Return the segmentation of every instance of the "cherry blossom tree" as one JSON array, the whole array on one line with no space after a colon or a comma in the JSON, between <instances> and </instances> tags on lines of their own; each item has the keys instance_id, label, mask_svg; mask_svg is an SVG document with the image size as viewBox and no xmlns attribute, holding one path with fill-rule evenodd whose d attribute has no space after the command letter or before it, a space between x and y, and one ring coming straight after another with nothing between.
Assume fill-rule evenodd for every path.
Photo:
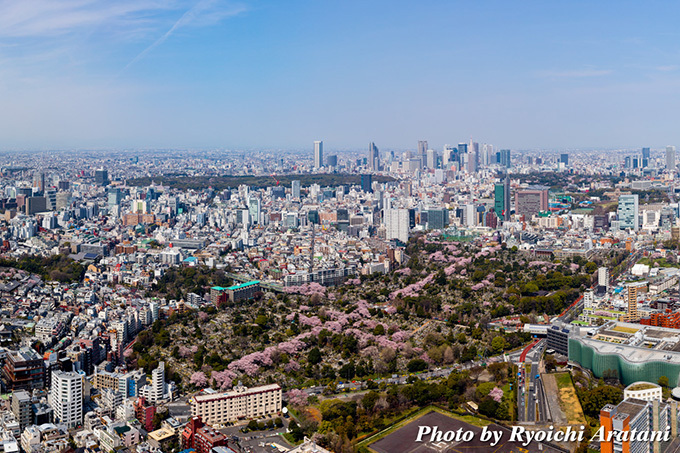
<instances>
[{"instance_id":1,"label":"cherry blossom tree","mask_svg":"<svg viewBox=\"0 0 680 453\"><path fill-rule=\"evenodd\" d=\"M203 388L206 387L208 382L206 377L204 373L200 371L197 371L192 374L190 378L190 383L199 388Z\"/></svg>"}]
</instances>

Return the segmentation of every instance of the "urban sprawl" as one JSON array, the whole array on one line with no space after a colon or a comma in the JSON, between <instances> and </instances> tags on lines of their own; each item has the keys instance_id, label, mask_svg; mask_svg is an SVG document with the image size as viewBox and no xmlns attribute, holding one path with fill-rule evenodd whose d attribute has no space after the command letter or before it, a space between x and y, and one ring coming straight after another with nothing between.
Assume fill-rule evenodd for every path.
<instances>
[{"instance_id":1,"label":"urban sprawl","mask_svg":"<svg viewBox=\"0 0 680 453\"><path fill-rule=\"evenodd\" d=\"M410 150L382 150L373 142L363 151L328 151L321 140L300 151L156 150L62 151L0 154L0 381L0 452L104 452L169 453L458 451L439 436L416 436L434 425L442 433L467 432L476 440L492 430L505 440L521 426L527 442L500 442L493 451L679 452L680 350L680 179L674 146L661 149L530 151L502 149L471 141L434 150L421 140Z\"/></svg>"}]
</instances>

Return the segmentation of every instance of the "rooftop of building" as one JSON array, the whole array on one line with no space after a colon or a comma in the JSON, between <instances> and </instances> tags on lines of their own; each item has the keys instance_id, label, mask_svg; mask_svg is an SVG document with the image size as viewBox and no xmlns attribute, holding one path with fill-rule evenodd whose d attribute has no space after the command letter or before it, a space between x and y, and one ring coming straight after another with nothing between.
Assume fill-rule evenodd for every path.
<instances>
[{"instance_id":1,"label":"rooftop of building","mask_svg":"<svg viewBox=\"0 0 680 453\"><path fill-rule=\"evenodd\" d=\"M281 390L281 387L277 384L271 384L262 386L250 388L242 387L236 387L231 391L219 393L205 393L194 397L195 402L202 402L229 397L241 396L263 392Z\"/></svg>"},{"instance_id":2,"label":"rooftop of building","mask_svg":"<svg viewBox=\"0 0 680 453\"><path fill-rule=\"evenodd\" d=\"M639 391L660 388L660 386L656 384L648 382L646 382L640 381L642 382L636 382L632 384L625 388L626 391Z\"/></svg>"},{"instance_id":3,"label":"rooftop of building","mask_svg":"<svg viewBox=\"0 0 680 453\"><path fill-rule=\"evenodd\" d=\"M236 290L247 287L259 284L261 282L257 280L253 281L251 281L231 286L225 289L228 290Z\"/></svg>"}]
</instances>

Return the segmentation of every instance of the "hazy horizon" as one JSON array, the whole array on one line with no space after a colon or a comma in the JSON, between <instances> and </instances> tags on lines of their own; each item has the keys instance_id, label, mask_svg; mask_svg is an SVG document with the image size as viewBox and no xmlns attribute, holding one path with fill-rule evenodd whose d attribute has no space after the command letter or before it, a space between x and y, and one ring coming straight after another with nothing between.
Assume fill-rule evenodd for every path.
<instances>
[{"instance_id":1,"label":"hazy horizon","mask_svg":"<svg viewBox=\"0 0 680 453\"><path fill-rule=\"evenodd\" d=\"M680 145L675 114L680 96L680 52L674 18L680 13L680 5L613 2L570 2L566 4L538 2L358 2L190 1L123 0L113 3L96 0L79 0L15 2L0 0L0 146L2 150L162 148L179 149L252 149L308 150L316 139L324 140L326 151L361 151L372 140L383 150L415 149L418 140L427 140L433 149L471 139L506 149L630 149L660 143Z\"/></svg>"}]
</instances>

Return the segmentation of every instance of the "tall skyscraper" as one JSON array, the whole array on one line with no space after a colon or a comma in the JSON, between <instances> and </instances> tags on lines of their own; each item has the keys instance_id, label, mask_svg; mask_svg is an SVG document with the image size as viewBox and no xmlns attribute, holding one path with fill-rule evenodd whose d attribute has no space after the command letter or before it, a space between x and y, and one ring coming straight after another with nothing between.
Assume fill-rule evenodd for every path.
<instances>
[{"instance_id":1,"label":"tall skyscraper","mask_svg":"<svg viewBox=\"0 0 680 453\"><path fill-rule=\"evenodd\" d=\"M499 219L506 221L510 219L510 192L509 177L506 176L503 182L495 185L494 196L494 212Z\"/></svg>"},{"instance_id":2,"label":"tall skyscraper","mask_svg":"<svg viewBox=\"0 0 680 453\"><path fill-rule=\"evenodd\" d=\"M466 155L466 159L467 169L468 173L476 173L477 169L478 169L477 160L477 153L472 150L470 150L470 152Z\"/></svg>"},{"instance_id":3,"label":"tall skyscraper","mask_svg":"<svg viewBox=\"0 0 680 453\"><path fill-rule=\"evenodd\" d=\"M428 149L426 153L426 160L427 168L432 169L438 168L437 167L437 160L438 156L436 151L431 149Z\"/></svg>"},{"instance_id":4,"label":"tall skyscraper","mask_svg":"<svg viewBox=\"0 0 680 453\"><path fill-rule=\"evenodd\" d=\"M448 144L444 146L443 159L443 165L446 170L450 169L452 164L457 161L457 151L455 147Z\"/></svg>"},{"instance_id":5,"label":"tall skyscraper","mask_svg":"<svg viewBox=\"0 0 680 453\"><path fill-rule=\"evenodd\" d=\"M301 182L298 180L293 180L291 183L291 187L292 197L295 198L300 198L301 190Z\"/></svg>"},{"instance_id":6,"label":"tall skyscraper","mask_svg":"<svg viewBox=\"0 0 680 453\"><path fill-rule=\"evenodd\" d=\"M563 153L564 154L560 154L560 158L559 162L564 163L565 167L569 165L569 154Z\"/></svg>"},{"instance_id":7,"label":"tall skyscraper","mask_svg":"<svg viewBox=\"0 0 680 453\"><path fill-rule=\"evenodd\" d=\"M479 143L475 142L471 142L471 146L470 147L471 151L474 155L475 161L475 167L479 169L481 159L480 156L480 150Z\"/></svg>"},{"instance_id":8,"label":"tall skyscraper","mask_svg":"<svg viewBox=\"0 0 680 453\"><path fill-rule=\"evenodd\" d=\"M74 428L82 424L83 414L82 415L83 397L82 389L83 385L81 376L75 372L53 371L51 377L51 383L49 397L49 405L53 408L55 421L64 424L70 428Z\"/></svg>"},{"instance_id":9,"label":"tall skyscraper","mask_svg":"<svg viewBox=\"0 0 680 453\"><path fill-rule=\"evenodd\" d=\"M321 168L323 165L323 141L315 141L314 144L314 168L317 169Z\"/></svg>"},{"instance_id":10,"label":"tall skyscraper","mask_svg":"<svg viewBox=\"0 0 680 453\"><path fill-rule=\"evenodd\" d=\"M458 152L458 155L461 156L464 154L467 154L468 150L468 145L465 143L459 143L457 148Z\"/></svg>"},{"instance_id":11,"label":"tall skyscraper","mask_svg":"<svg viewBox=\"0 0 680 453\"><path fill-rule=\"evenodd\" d=\"M248 210L253 224L260 224L261 203L260 199L256 198L250 198L248 202Z\"/></svg>"},{"instance_id":12,"label":"tall skyscraper","mask_svg":"<svg viewBox=\"0 0 680 453\"><path fill-rule=\"evenodd\" d=\"M648 147L643 147L642 150L642 158L645 159L649 159L650 157L650 148Z\"/></svg>"},{"instance_id":13,"label":"tall skyscraper","mask_svg":"<svg viewBox=\"0 0 680 453\"><path fill-rule=\"evenodd\" d=\"M42 172L37 172L34 174L33 183L33 188L37 189L37 191L41 193L44 192L46 184L45 181L45 174Z\"/></svg>"},{"instance_id":14,"label":"tall skyscraper","mask_svg":"<svg viewBox=\"0 0 680 453\"><path fill-rule=\"evenodd\" d=\"M637 231L639 227L638 195L621 195L619 198L617 212L620 228L624 229L629 228Z\"/></svg>"},{"instance_id":15,"label":"tall skyscraper","mask_svg":"<svg viewBox=\"0 0 680 453\"><path fill-rule=\"evenodd\" d=\"M338 163L337 155L329 155L327 158L327 165L330 167L337 167L337 161Z\"/></svg>"},{"instance_id":16,"label":"tall skyscraper","mask_svg":"<svg viewBox=\"0 0 680 453\"><path fill-rule=\"evenodd\" d=\"M428 143L425 139L425 141L418 141L418 156L424 159L426 155L426 153L428 149Z\"/></svg>"},{"instance_id":17,"label":"tall skyscraper","mask_svg":"<svg viewBox=\"0 0 680 453\"><path fill-rule=\"evenodd\" d=\"M363 192L367 193L371 193L373 192L372 185L372 175L370 174L362 174L361 177L361 188Z\"/></svg>"},{"instance_id":18,"label":"tall skyscraper","mask_svg":"<svg viewBox=\"0 0 680 453\"><path fill-rule=\"evenodd\" d=\"M493 151L493 145L487 144L482 145L481 163L484 167L489 166L492 162L492 156L494 156Z\"/></svg>"},{"instance_id":19,"label":"tall skyscraper","mask_svg":"<svg viewBox=\"0 0 680 453\"><path fill-rule=\"evenodd\" d=\"M510 168L511 166L511 150L507 149L501 149L499 152L499 158L498 162L502 167L506 168Z\"/></svg>"},{"instance_id":20,"label":"tall skyscraper","mask_svg":"<svg viewBox=\"0 0 680 453\"><path fill-rule=\"evenodd\" d=\"M666 168L672 170L674 170L676 166L675 146L667 146L666 149Z\"/></svg>"},{"instance_id":21,"label":"tall skyscraper","mask_svg":"<svg viewBox=\"0 0 680 453\"><path fill-rule=\"evenodd\" d=\"M368 167L373 171L380 171L380 156L378 147L373 143L375 142L370 142L368 150Z\"/></svg>"}]
</instances>

